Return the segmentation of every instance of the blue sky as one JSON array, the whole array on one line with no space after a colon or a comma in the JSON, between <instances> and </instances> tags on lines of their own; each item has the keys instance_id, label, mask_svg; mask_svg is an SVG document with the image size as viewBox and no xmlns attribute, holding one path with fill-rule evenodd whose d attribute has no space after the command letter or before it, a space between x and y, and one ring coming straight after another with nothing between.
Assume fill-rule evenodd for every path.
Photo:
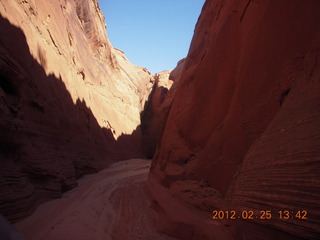
<instances>
[{"instance_id":1,"label":"blue sky","mask_svg":"<svg viewBox=\"0 0 320 240\"><path fill-rule=\"evenodd\" d=\"M107 33L113 46L125 52L126 56L133 64L145 67L154 74L164 70L172 70L176 65L179 60L187 55L195 26L205 0L99 0L99 5L105 16L105 20L107 25Z\"/></svg>"}]
</instances>

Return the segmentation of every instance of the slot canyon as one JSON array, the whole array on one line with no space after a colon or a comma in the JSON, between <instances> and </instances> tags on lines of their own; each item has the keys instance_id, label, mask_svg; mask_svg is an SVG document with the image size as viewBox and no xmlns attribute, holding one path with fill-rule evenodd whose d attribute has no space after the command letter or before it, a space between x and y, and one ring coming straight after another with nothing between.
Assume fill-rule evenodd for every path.
<instances>
[{"instance_id":1,"label":"slot canyon","mask_svg":"<svg viewBox=\"0 0 320 240\"><path fill-rule=\"evenodd\" d=\"M179 61L175 69L152 74L147 68L133 65L122 51L112 46L107 35L105 19L97 0L0 0L0 240L175 240L283 240L320 240L320 2L316 0L206 0L194 29L194 33L187 56Z\"/></svg>"}]
</instances>

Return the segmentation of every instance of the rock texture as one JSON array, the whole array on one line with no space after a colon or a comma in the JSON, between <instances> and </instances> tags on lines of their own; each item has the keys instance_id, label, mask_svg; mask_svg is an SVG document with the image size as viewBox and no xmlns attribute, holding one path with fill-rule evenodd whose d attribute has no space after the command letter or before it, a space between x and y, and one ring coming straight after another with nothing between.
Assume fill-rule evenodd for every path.
<instances>
[{"instance_id":1,"label":"rock texture","mask_svg":"<svg viewBox=\"0 0 320 240\"><path fill-rule=\"evenodd\" d=\"M152 158L156 149L158 143L162 135L167 118L169 110L171 106L182 71L184 65L185 59L181 59L177 64L176 68L171 71L166 70L161 72L154 75L154 84L141 116L142 144L145 155L149 158Z\"/></svg>"},{"instance_id":2,"label":"rock texture","mask_svg":"<svg viewBox=\"0 0 320 240\"><path fill-rule=\"evenodd\" d=\"M175 82L178 82L180 78L183 71L183 70L185 63L185 58L184 58L180 60L177 64L176 68L172 70L170 74L169 79Z\"/></svg>"},{"instance_id":3,"label":"rock texture","mask_svg":"<svg viewBox=\"0 0 320 240\"><path fill-rule=\"evenodd\" d=\"M97 0L53 1L25 0L0 0L0 7L0 135L0 157L1 161L0 176L0 213L13 222L31 213L40 202L60 196L62 192L76 186L76 178L85 173L96 171L106 166L114 160L142 156L140 127L140 113L152 87L153 77L146 69L132 65L121 51L113 48L106 35L106 27Z\"/></svg>"},{"instance_id":4,"label":"rock texture","mask_svg":"<svg viewBox=\"0 0 320 240\"><path fill-rule=\"evenodd\" d=\"M184 239L319 239L320 193L320 82L320 6L319 1L285 1L255 0L241 1L231 0L219 1L207 0L197 24L192 42L170 110L161 140L158 145L148 180L148 187L153 204L159 215L159 229ZM272 218L265 220L232 220L224 218L219 221L211 221L213 210L253 211L257 217L261 211L272 210ZM280 219L278 211L290 210L290 219ZM308 212L307 219L298 219L295 215L300 209Z\"/></svg>"},{"instance_id":5,"label":"rock texture","mask_svg":"<svg viewBox=\"0 0 320 240\"><path fill-rule=\"evenodd\" d=\"M161 134L164 120L166 118L172 99L167 96L168 93L173 83L173 81L169 79L170 71L165 71L155 74L155 82L154 84L148 100L145 105L144 110L141 115L142 144L144 152L148 158L152 158Z\"/></svg>"}]
</instances>

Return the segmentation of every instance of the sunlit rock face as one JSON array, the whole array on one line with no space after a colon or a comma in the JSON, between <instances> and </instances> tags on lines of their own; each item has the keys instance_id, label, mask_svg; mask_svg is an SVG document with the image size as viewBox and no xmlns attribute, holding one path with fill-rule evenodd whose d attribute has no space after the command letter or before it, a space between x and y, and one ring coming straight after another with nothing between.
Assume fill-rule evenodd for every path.
<instances>
[{"instance_id":1,"label":"sunlit rock face","mask_svg":"<svg viewBox=\"0 0 320 240\"><path fill-rule=\"evenodd\" d=\"M320 49L320 3L316 1L237 1L233 0L221 1L207 0L198 21L188 55L186 59L161 139L157 147L148 181L148 187L153 204L159 215L158 229L185 239L318 239L320 235L319 226L320 190ZM211 221L213 210L236 211L240 218L235 220L229 219L225 216L219 221ZM254 220L241 220L241 213L245 210L254 212ZM272 219L260 219L262 211L272 211ZM290 211L289 219L285 219L279 211ZM307 219L299 218L299 211L307 211Z\"/></svg>"},{"instance_id":2,"label":"sunlit rock face","mask_svg":"<svg viewBox=\"0 0 320 240\"><path fill-rule=\"evenodd\" d=\"M0 176L0 213L9 219L14 221L29 214L42 201L60 196L62 192L76 186L76 178L86 173L97 171L115 160L142 156L140 126L140 115L153 84L153 77L145 68L133 66L126 58L123 52L112 47L106 35L106 27L97 0L55 1L22 1L0 0L0 7L0 134L0 156L1 161Z\"/></svg>"}]
</instances>

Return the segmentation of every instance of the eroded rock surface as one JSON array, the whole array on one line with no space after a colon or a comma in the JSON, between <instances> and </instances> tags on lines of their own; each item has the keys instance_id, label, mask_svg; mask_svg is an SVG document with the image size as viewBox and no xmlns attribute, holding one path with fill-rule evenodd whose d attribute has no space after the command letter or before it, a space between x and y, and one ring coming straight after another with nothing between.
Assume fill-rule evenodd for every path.
<instances>
[{"instance_id":1,"label":"eroded rock surface","mask_svg":"<svg viewBox=\"0 0 320 240\"><path fill-rule=\"evenodd\" d=\"M169 79L170 71L164 71L159 73L155 74L155 81L151 92L148 101L147 101L141 116L142 143L143 149L145 153L148 158L152 158L156 149L156 145L160 138L163 128L164 121L167 116L172 99L168 95L170 89L173 83L173 81Z\"/></svg>"},{"instance_id":2,"label":"eroded rock surface","mask_svg":"<svg viewBox=\"0 0 320 240\"><path fill-rule=\"evenodd\" d=\"M148 180L149 189L153 204L159 215L159 229L184 239L319 239L320 160L320 24L320 3L316 1L238 1L234 0L222 1L207 0L201 13L169 113L162 137L158 145ZM240 219L229 220L224 217L220 220L211 221L213 210L236 211ZM241 220L241 213L245 210L254 212L254 220ZM272 219L259 219L262 211L272 211ZM279 211L290 211L289 219L280 218ZM301 219L295 214L303 210L307 212L307 219Z\"/></svg>"},{"instance_id":3,"label":"eroded rock surface","mask_svg":"<svg viewBox=\"0 0 320 240\"><path fill-rule=\"evenodd\" d=\"M44 1L32 0L22 1L0 0L0 7L0 135L0 156L1 160L0 177L0 213L13 222L31 213L40 202L60 196L63 192L76 186L76 178L85 173L97 171L114 160L142 156L140 125L140 113L152 87L153 77L145 68L133 66L121 51L113 48L106 35L106 27L97 0L55 1Z\"/></svg>"},{"instance_id":4,"label":"eroded rock surface","mask_svg":"<svg viewBox=\"0 0 320 240\"><path fill-rule=\"evenodd\" d=\"M178 82L180 78L183 71L183 70L185 63L185 58L184 58L180 60L177 64L176 68L171 71L169 77L169 79L175 82Z\"/></svg>"},{"instance_id":5,"label":"eroded rock surface","mask_svg":"<svg viewBox=\"0 0 320 240\"><path fill-rule=\"evenodd\" d=\"M162 136L168 115L179 81L185 62L185 58L182 58L177 64L176 68L171 71L166 70L161 72L154 75L154 84L152 90L146 103L143 111L141 115L142 143L144 152L149 159L153 157L158 143Z\"/></svg>"}]
</instances>

